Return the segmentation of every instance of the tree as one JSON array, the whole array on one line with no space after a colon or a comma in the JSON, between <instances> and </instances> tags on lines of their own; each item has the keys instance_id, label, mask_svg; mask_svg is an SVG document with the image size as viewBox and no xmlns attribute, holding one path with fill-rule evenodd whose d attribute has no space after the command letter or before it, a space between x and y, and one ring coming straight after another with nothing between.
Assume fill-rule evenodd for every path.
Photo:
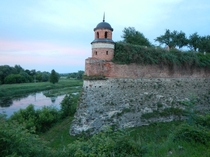
<instances>
[{"instance_id":1,"label":"tree","mask_svg":"<svg viewBox=\"0 0 210 157\"><path fill-rule=\"evenodd\" d=\"M24 78L24 82L28 82L26 83L31 82L33 81L33 77L29 75L29 74L24 71L21 71L19 74Z\"/></svg>"},{"instance_id":2,"label":"tree","mask_svg":"<svg viewBox=\"0 0 210 157\"><path fill-rule=\"evenodd\" d=\"M197 50L199 47L201 38L197 33L197 32L189 36L188 43L188 47L193 50L196 51L197 51Z\"/></svg>"},{"instance_id":3,"label":"tree","mask_svg":"<svg viewBox=\"0 0 210 157\"><path fill-rule=\"evenodd\" d=\"M200 53L201 52L206 52L210 53L210 36L203 36L205 37L201 37L200 40L198 47Z\"/></svg>"},{"instance_id":4,"label":"tree","mask_svg":"<svg viewBox=\"0 0 210 157\"><path fill-rule=\"evenodd\" d=\"M14 68L16 69L17 73L19 73L24 70L20 65L15 65Z\"/></svg>"},{"instance_id":5,"label":"tree","mask_svg":"<svg viewBox=\"0 0 210 157\"><path fill-rule=\"evenodd\" d=\"M187 45L188 43L188 41L184 32L180 31L176 36L175 43L177 47L178 45L179 49L182 48L182 47Z\"/></svg>"},{"instance_id":6,"label":"tree","mask_svg":"<svg viewBox=\"0 0 210 157\"><path fill-rule=\"evenodd\" d=\"M6 76L4 80L4 83L7 84L22 83L26 82L26 77L25 79L22 75L18 74L11 74L7 76Z\"/></svg>"},{"instance_id":7,"label":"tree","mask_svg":"<svg viewBox=\"0 0 210 157\"><path fill-rule=\"evenodd\" d=\"M123 42L132 44L136 45L147 46L151 46L151 44L147 38L145 38L143 34L138 31L136 31L134 27L127 27L129 28L124 28L122 38L123 38Z\"/></svg>"},{"instance_id":8,"label":"tree","mask_svg":"<svg viewBox=\"0 0 210 157\"><path fill-rule=\"evenodd\" d=\"M4 81L5 77L11 74L12 74L12 72L13 68L7 65L4 65L0 66L0 80L3 85L4 83Z\"/></svg>"},{"instance_id":9,"label":"tree","mask_svg":"<svg viewBox=\"0 0 210 157\"><path fill-rule=\"evenodd\" d=\"M159 42L162 46L162 44L166 44L170 49L173 48L177 47L176 46L180 48L181 48L186 45L187 45L187 39L184 32L180 31L180 32L175 31L175 30L172 32L171 33L169 29L166 29L166 30L165 34L160 36L155 39L155 41Z\"/></svg>"},{"instance_id":10,"label":"tree","mask_svg":"<svg viewBox=\"0 0 210 157\"><path fill-rule=\"evenodd\" d=\"M61 105L61 114L62 118L64 118L68 116L73 116L76 111L77 101L77 97L72 94L68 94L70 95L66 95L62 101L60 105Z\"/></svg>"},{"instance_id":11,"label":"tree","mask_svg":"<svg viewBox=\"0 0 210 157\"><path fill-rule=\"evenodd\" d=\"M42 72L42 81L45 82L49 81L49 75L51 75L47 72Z\"/></svg>"},{"instance_id":12,"label":"tree","mask_svg":"<svg viewBox=\"0 0 210 157\"><path fill-rule=\"evenodd\" d=\"M51 72L50 77L50 82L54 84L58 82L59 78L59 75L55 72L54 68Z\"/></svg>"},{"instance_id":13,"label":"tree","mask_svg":"<svg viewBox=\"0 0 210 157\"><path fill-rule=\"evenodd\" d=\"M84 71L79 70L77 74L77 79L81 80L83 77Z\"/></svg>"}]
</instances>

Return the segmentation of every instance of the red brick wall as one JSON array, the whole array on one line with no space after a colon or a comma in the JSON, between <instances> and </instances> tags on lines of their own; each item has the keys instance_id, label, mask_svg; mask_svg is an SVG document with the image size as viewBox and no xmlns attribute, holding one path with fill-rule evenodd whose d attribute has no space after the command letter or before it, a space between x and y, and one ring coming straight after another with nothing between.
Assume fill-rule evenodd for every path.
<instances>
[{"instance_id":1,"label":"red brick wall","mask_svg":"<svg viewBox=\"0 0 210 157\"><path fill-rule=\"evenodd\" d=\"M97 39L97 31L99 34L99 38L105 38L105 32L107 32L107 39L112 39L112 31L107 29L97 29L95 32L95 39Z\"/></svg>"},{"instance_id":2,"label":"red brick wall","mask_svg":"<svg viewBox=\"0 0 210 157\"><path fill-rule=\"evenodd\" d=\"M132 64L126 65L116 64L112 62L103 61L95 58L88 58L87 60L86 58L85 69L85 74L89 76L94 75L103 75L110 78L184 78L188 77L199 78L210 78L210 69L198 68L188 68L174 67L174 69L169 69L169 68L165 66L153 65L149 65L143 66L145 65Z\"/></svg>"},{"instance_id":3,"label":"red brick wall","mask_svg":"<svg viewBox=\"0 0 210 157\"><path fill-rule=\"evenodd\" d=\"M111 61L113 58L114 53L114 49L108 48L93 48L92 51L92 56L93 58L97 58L103 60ZM96 53L97 51L97 55Z\"/></svg>"}]
</instances>

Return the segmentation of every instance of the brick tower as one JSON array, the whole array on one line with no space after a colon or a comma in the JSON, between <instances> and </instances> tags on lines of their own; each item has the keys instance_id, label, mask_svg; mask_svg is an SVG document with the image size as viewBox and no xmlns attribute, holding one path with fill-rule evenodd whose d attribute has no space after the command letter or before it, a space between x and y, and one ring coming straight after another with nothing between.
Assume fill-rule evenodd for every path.
<instances>
[{"instance_id":1,"label":"brick tower","mask_svg":"<svg viewBox=\"0 0 210 157\"><path fill-rule=\"evenodd\" d=\"M113 29L109 23L105 22L105 13L103 17L103 22L101 22L94 28L95 36L95 37L94 41L91 42L92 48L92 58L96 58L102 60L111 61L113 59L114 51L114 41L112 39L112 33Z\"/></svg>"}]
</instances>

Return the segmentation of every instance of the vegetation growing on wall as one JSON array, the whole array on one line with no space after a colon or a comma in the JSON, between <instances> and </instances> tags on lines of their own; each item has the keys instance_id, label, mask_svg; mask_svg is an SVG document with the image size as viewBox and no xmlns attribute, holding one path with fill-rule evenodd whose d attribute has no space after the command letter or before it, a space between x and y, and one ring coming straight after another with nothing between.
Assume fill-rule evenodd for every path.
<instances>
[{"instance_id":1,"label":"vegetation growing on wall","mask_svg":"<svg viewBox=\"0 0 210 157\"><path fill-rule=\"evenodd\" d=\"M201 53L196 53L192 51L183 52L178 50L174 49L169 50L169 51L162 48L156 48L154 47L150 48L143 46L128 44L120 42L119 42L115 44L115 51L114 55L113 62L121 64L127 64L134 63L146 65L151 64L174 66L175 65L179 66L200 67L206 67L210 68L210 54L208 53L205 55Z\"/></svg>"},{"instance_id":2,"label":"vegetation growing on wall","mask_svg":"<svg viewBox=\"0 0 210 157\"><path fill-rule=\"evenodd\" d=\"M179 108L178 108L170 107L172 108L167 108L161 111L155 110L152 112L143 114L141 117L143 119L148 119L153 118L164 117L173 116L171 115L177 116L179 117L184 116L184 110L183 110Z\"/></svg>"},{"instance_id":3,"label":"vegetation growing on wall","mask_svg":"<svg viewBox=\"0 0 210 157\"><path fill-rule=\"evenodd\" d=\"M101 75L95 75L91 76L83 75L83 79L86 80L106 80L105 76Z\"/></svg>"}]
</instances>

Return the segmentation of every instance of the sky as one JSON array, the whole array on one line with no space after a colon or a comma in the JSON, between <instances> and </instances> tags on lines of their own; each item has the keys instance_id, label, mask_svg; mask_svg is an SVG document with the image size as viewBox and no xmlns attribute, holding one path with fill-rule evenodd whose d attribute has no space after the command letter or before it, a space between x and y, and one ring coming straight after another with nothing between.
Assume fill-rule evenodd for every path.
<instances>
[{"instance_id":1,"label":"sky","mask_svg":"<svg viewBox=\"0 0 210 157\"><path fill-rule=\"evenodd\" d=\"M46 71L50 72L53 68L56 72L63 73L70 73L85 69L85 59L91 56L91 43L94 39L94 33L93 29L103 20L103 15L105 11L105 21L109 23L113 29L113 41L121 41L122 32L125 27L133 27L144 35L149 41L155 45L160 45L153 40L159 36L164 34L166 29L179 31L183 31L188 36L196 32L201 36L210 35L210 0L0 0L0 65L7 65L11 66L18 65L25 69L40 71Z\"/></svg>"}]
</instances>

